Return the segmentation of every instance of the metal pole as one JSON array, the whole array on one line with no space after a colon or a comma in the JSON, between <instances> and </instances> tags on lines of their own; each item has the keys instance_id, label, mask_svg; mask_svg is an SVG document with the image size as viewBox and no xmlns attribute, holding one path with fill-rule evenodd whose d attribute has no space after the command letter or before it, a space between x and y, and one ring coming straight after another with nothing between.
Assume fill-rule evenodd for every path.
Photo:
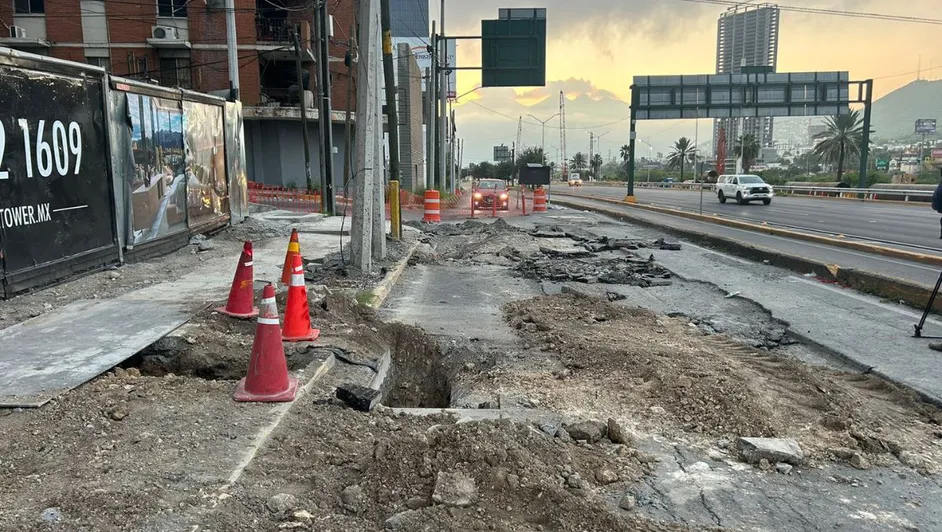
<instances>
[{"instance_id":1,"label":"metal pole","mask_svg":"<svg viewBox=\"0 0 942 532\"><path fill-rule=\"evenodd\" d=\"M230 98L233 102L239 100L240 93L239 72L237 41L234 0L226 0L225 6L226 12L227 41L228 63L230 86Z\"/></svg>"},{"instance_id":2,"label":"metal pole","mask_svg":"<svg viewBox=\"0 0 942 532\"><path fill-rule=\"evenodd\" d=\"M391 220L391 234L394 239L399 240L401 236L401 220L399 216L399 188L400 172L399 149L399 127L397 104L397 89L394 80L391 29L391 21L389 0L381 0L381 21L383 36L383 64L389 137L390 204Z\"/></svg>"},{"instance_id":3,"label":"metal pole","mask_svg":"<svg viewBox=\"0 0 942 532\"><path fill-rule=\"evenodd\" d=\"M431 69L425 68L426 80L426 104L425 115L426 137L426 150L425 179L424 188L433 188L434 180L434 131L435 127L434 116L435 103L433 74Z\"/></svg>"},{"instance_id":4,"label":"metal pole","mask_svg":"<svg viewBox=\"0 0 942 532\"><path fill-rule=\"evenodd\" d=\"M314 15L312 20L313 24L312 29L314 34L312 42L316 59L315 70L314 74L316 87L315 88L316 93L314 107L318 109L318 121L317 123L319 138L317 145L319 159L318 163L319 177L319 182L322 199L321 213L327 213L327 193L325 179L326 171L325 162L327 158L325 154L325 146L324 141L326 134L325 124L323 111L321 103L324 86L323 73L320 68L322 40L320 35L319 12L319 8L315 8ZM302 98L301 105L306 106Z\"/></svg>"},{"instance_id":5,"label":"metal pole","mask_svg":"<svg viewBox=\"0 0 942 532\"><path fill-rule=\"evenodd\" d=\"M871 79L864 82L866 92L862 136L860 150L860 165L858 185L860 189L866 188L867 181L868 159L870 139L871 118L872 104L873 80Z\"/></svg>"},{"instance_id":6,"label":"metal pole","mask_svg":"<svg viewBox=\"0 0 942 532\"><path fill-rule=\"evenodd\" d=\"M300 104L300 114L302 130L302 140L304 149L306 186L312 182L311 157L309 143L309 136L306 109L304 102L304 94L301 64L301 51L300 46L299 33L296 28L294 35L294 44L296 56L296 65L297 75L298 93ZM324 198L323 189L322 190L322 198ZM326 200L322 199L322 202Z\"/></svg>"},{"instance_id":7,"label":"metal pole","mask_svg":"<svg viewBox=\"0 0 942 532\"><path fill-rule=\"evenodd\" d=\"M321 92L322 97L321 104L321 121L324 125L324 135L321 140L325 152L323 165L325 173L322 179L323 183L324 213L333 213L335 209L335 195L333 187L333 131L331 98L332 86L329 62L330 19L327 8L326 2L322 2L319 11L320 30L319 35L321 41L319 63L321 70L322 87Z\"/></svg>"},{"instance_id":8,"label":"metal pole","mask_svg":"<svg viewBox=\"0 0 942 532\"><path fill-rule=\"evenodd\" d=\"M347 106L345 114L344 164L343 176L344 194L345 200L347 189L351 176L350 162L352 158L350 152L351 148L351 110L353 97L353 60L352 62L353 52L356 48L356 25L354 22L350 29L350 40L351 42L349 54L350 61L347 65Z\"/></svg>"},{"instance_id":9,"label":"metal pole","mask_svg":"<svg viewBox=\"0 0 942 532\"><path fill-rule=\"evenodd\" d=\"M441 0L440 23L440 63L442 67L439 72L439 101L441 118L439 124L439 145L440 155L438 159L438 163L439 171L437 183L440 189L445 189L445 171L446 165L445 156L446 128L448 84L447 76L448 60L448 43L445 37L445 0Z\"/></svg>"}]
</instances>

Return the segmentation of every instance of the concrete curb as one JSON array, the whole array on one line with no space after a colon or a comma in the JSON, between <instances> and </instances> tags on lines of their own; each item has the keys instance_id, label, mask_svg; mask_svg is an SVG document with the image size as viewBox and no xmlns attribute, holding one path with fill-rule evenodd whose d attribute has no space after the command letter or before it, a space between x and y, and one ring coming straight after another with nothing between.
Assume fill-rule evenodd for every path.
<instances>
[{"instance_id":1,"label":"concrete curb","mask_svg":"<svg viewBox=\"0 0 942 532\"><path fill-rule=\"evenodd\" d=\"M385 278L381 281L371 290L372 294L372 299L367 305L375 309L379 309L383 304L405 269L419 244L417 240L410 247L406 254L392 271L387 274Z\"/></svg>"},{"instance_id":2,"label":"concrete curb","mask_svg":"<svg viewBox=\"0 0 942 532\"><path fill-rule=\"evenodd\" d=\"M790 255L766 248L744 244L735 240L690 230L664 226L631 215L630 211L623 211L568 202L564 199L556 202L571 208L588 210L659 230L750 260L762 262L766 261L771 265L804 274L811 272L822 278L862 292L896 301L902 301L919 310L924 308L931 294L932 287L920 285L911 282L866 271L839 267L814 260ZM942 311L942 302L938 298L932 308L938 312ZM621 202L615 201L619 205L628 205Z\"/></svg>"},{"instance_id":3,"label":"concrete curb","mask_svg":"<svg viewBox=\"0 0 942 532\"><path fill-rule=\"evenodd\" d=\"M700 221L782 237L813 242L838 247L844 248L941 267L942 267L942 257L933 255L912 252L870 244L827 237L764 225L755 224L714 216L707 216L676 209L647 205L627 203L623 201L595 196L581 196L569 195L564 192L557 195L581 198L661 213L685 218ZM571 206L580 207L576 205L568 204Z\"/></svg>"}]
</instances>

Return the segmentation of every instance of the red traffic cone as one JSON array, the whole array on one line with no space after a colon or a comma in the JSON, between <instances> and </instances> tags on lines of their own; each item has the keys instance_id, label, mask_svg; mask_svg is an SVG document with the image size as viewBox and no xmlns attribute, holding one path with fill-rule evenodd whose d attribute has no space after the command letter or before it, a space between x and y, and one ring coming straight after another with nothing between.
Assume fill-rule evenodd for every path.
<instances>
[{"instance_id":1,"label":"red traffic cone","mask_svg":"<svg viewBox=\"0 0 942 532\"><path fill-rule=\"evenodd\" d=\"M235 401L244 402L289 402L295 400L298 384L297 379L289 376L281 336L273 286L269 284L264 289L260 305L261 311L258 320L247 376L239 381L233 396Z\"/></svg>"},{"instance_id":2,"label":"red traffic cone","mask_svg":"<svg viewBox=\"0 0 942 532\"><path fill-rule=\"evenodd\" d=\"M293 265L293 256L300 256L300 247L298 233L297 229L293 229L289 242L284 264L281 282L285 285L289 284L291 277L291 272Z\"/></svg>"},{"instance_id":3,"label":"red traffic cone","mask_svg":"<svg viewBox=\"0 0 942 532\"><path fill-rule=\"evenodd\" d=\"M233 317L247 319L258 315L259 309L254 306L254 283L253 250L251 241L246 241L236 269L226 306L215 309L219 312Z\"/></svg>"},{"instance_id":4,"label":"red traffic cone","mask_svg":"<svg viewBox=\"0 0 942 532\"><path fill-rule=\"evenodd\" d=\"M300 255L295 255L293 259L293 265L291 278L289 284L285 314L284 326L282 330L282 340L292 342L317 340L320 331L311 327L309 303L303 273L302 259Z\"/></svg>"}]
</instances>

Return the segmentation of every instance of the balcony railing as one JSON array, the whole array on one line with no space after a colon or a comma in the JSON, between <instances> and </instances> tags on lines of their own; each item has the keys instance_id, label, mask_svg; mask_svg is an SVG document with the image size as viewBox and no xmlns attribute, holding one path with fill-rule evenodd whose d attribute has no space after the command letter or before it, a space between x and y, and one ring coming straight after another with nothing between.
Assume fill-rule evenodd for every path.
<instances>
[{"instance_id":1,"label":"balcony railing","mask_svg":"<svg viewBox=\"0 0 942 532\"><path fill-rule=\"evenodd\" d=\"M256 20L257 36L257 41L276 42L291 42L293 39L294 25L285 19L279 18L259 18Z\"/></svg>"}]
</instances>

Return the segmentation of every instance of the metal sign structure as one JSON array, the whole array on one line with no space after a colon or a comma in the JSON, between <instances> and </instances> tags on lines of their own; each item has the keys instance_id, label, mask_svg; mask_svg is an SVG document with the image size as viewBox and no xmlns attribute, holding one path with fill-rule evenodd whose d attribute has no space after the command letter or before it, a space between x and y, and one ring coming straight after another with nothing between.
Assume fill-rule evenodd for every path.
<instances>
[{"instance_id":1,"label":"metal sign structure","mask_svg":"<svg viewBox=\"0 0 942 532\"><path fill-rule=\"evenodd\" d=\"M509 9L499 9L499 18L495 20L482 20L482 87L545 86L546 58L546 8Z\"/></svg>"},{"instance_id":2,"label":"metal sign structure","mask_svg":"<svg viewBox=\"0 0 942 532\"><path fill-rule=\"evenodd\" d=\"M915 134L920 135L931 135L937 132L937 119L917 119L915 122Z\"/></svg>"},{"instance_id":3,"label":"metal sign structure","mask_svg":"<svg viewBox=\"0 0 942 532\"><path fill-rule=\"evenodd\" d=\"M869 147L872 91L872 80L851 82L847 71L779 73L757 71L752 73L736 74L653 76L635 76L631 88L631 109L627 201L634 202L633 188L635 169L636 124L639 120L734 118L844 115L850 112L849 104L864 104L863 147ZM867 153L865 149L861 158L860 183L866 183Z\"/></svg>"}]
</instances>

